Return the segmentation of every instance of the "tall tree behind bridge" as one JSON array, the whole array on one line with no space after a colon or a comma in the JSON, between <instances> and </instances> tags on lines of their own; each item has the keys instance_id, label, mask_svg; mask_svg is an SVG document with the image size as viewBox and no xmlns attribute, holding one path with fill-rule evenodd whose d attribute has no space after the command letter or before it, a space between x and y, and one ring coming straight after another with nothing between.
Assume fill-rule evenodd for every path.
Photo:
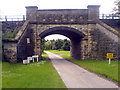
<instances>
[{"instance_id":1,"label":"tall tree behind bridge","mask_svg":"<svg viewBox=\"0 0 120 90\"><path fill-rule=\"evenodd\" d=\"M114 2L116 6L114 7L113 11L118 15L120 15L120 0L117 0Z\"/></svg>"},{"instance_id":2,"label":"tall tree behind bridge","mask_svg":"<svg viewBox=\"0 0 120 90\"><path fill-rule=\"evenodd\" d=\"M64 50L69 51L70 49L70 40L65 39L63 40L60 39L56 40L49 40L51 41L43 39L42 42L42 50L51 50L49 49L56 50Z\"/></svg>"}]
</instances>

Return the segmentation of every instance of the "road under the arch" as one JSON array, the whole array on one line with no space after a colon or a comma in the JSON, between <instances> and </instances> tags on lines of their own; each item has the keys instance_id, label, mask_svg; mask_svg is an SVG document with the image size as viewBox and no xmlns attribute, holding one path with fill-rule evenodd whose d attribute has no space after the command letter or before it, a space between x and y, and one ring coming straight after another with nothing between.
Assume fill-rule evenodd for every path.
<instances>
[{"instance_id":1,"label":"road under the arch","mask_svg":"<svg viewBox=\"0 0 120 90\"><path fill-rule=\"evenodd\" d=\"M47 51L45 51L48 55L51 60L52 64L55 68L59 74L65 84L67 88L118 88L118 86L114 83L101 77L99 77L99 76L84 69L79 66L72 63L57 55Z\"/></svg>"}]
</instances>

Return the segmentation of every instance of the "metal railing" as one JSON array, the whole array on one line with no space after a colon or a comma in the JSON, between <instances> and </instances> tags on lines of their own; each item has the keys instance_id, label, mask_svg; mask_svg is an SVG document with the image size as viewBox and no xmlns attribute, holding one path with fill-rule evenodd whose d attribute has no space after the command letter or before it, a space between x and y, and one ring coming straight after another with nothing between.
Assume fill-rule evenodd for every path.
<instances>
[{"instance_id":1,"label":"metal railing","mask_svg":"<svg viewBox=\"0 0 120 90\"><path fill-rule=\"evenodd\" d=\"M99 19L120 19L120 15L118 14L101 14L100 16L99 14Z\"/></svg>"},{"instance_id":2,"label":"metal railing","mask_svg":"<svg viewBox=\"0 0 120 90\"><path fill-rule=\"evenodd\" d=\"M26 19L26 15L4 15L0 16L0 21L25 21Z\"/></svg>"}]
</instances>

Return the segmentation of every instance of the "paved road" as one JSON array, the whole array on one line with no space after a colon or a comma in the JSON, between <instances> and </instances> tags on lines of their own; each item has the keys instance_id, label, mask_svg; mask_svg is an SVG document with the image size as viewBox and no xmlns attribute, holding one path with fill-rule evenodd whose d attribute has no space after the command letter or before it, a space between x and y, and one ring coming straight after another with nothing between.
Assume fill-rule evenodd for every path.
<instances>
[{"instance_id":1,"label":"paved road","mask_svg":"<svg viewBox=\"0 0 120 90\"><path fill-rule=\"evenodd\" d=\"M80 67L79 66L72 63L68 61L67 61L61 57L55 54L45 51L48 55L51 60L52 64L55 68L61 77L67 88L117 88L119 87L112 82L102 78L93 73L90 72Z\"/></svg>"}]
</instances>

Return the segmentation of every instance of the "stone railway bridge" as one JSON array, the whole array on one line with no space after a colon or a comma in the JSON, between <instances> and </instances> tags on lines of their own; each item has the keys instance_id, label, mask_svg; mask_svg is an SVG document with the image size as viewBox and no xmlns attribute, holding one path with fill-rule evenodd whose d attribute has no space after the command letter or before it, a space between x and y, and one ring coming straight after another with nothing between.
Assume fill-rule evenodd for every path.
<instances>
[{"instance_id":1,"label":"stone railway bridge","mask_svg":"<svg viewBox=\"0 0 120 90\"><path fill-rule=\"evenodd\" d=\"M87 9L62 9L42 10L38 10L38 6L30 6L26 7L26 16L27 14L26 20L23 25L18 32L15 38L11 39L4 39L3 42L4 47L3 50L4 55L6 60L10 62L20 62L25 59L29 56L36 55L40 55L39 59L42 59L41 55L42 51L41 46L41 40L45 37L52 34L60 34L68 37L71 41L70 51L71 53L71 57L76 59L101 60L106 59L106 53L110 52L115 54L114 55L114 59L118 59L119 47L118 49L119 43L120 33L106 24L99 20L99 5L88 5Z\"/></svg>"}]
</instances>

